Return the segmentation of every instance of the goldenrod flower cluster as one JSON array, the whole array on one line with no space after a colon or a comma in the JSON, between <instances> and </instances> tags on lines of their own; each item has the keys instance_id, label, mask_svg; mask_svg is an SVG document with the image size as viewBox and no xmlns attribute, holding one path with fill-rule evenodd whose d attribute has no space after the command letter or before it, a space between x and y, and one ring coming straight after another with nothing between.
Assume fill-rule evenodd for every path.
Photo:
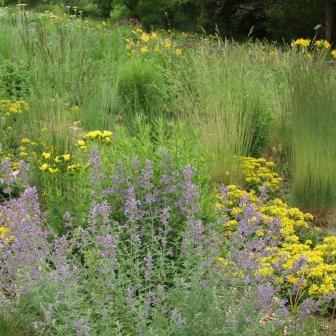
<instances>
[{"instance_id":1,"label":"goldenrod flower cluster","mask_svg":"<svg viewBox=\"0 0 336 336\"><path fill-rule=\"evenodd\" d=\"M13 238L13 236L9 235L10 229L4 226L2 226L0 224L0 240L3 240L4 238L5 243L9 243L12 242ZM1 217L1 212L0 215ZM1 243L0 245L1 247Z\"/></svg>"},{"instance_id":2,"label":"goldenrod flower cluster","mask_svg":"<svg viewBox=\"0 0 336 336\"><path fill-rule=\"evenodd\" d=\"M277 245L267 247L267 256L259 260L260 268L257 272L264 277L270 278L283 289L284 295L288 295L288 291L300 282L300 291L298 298L302 299L311 296L316 297L328 294L336 291L336 236L330 236L323 239L317 237L321 235L319 229L312 226L313 216L308 213L304 213L297 208L290 206L278 198L272 199L267 201L263 200L256 195L257 182L250 191L243 190L236 185L228 185L226 195L218 194L217 201L214 206L219 211L224 211L228 218L223 227L224 237L228 237L237 230L242 215L246 206L240 201L244 199L254 206L260 218L252 218L249 223L253 226L253 220L258 221L258 229L253 233L255 240L261 239L265 236L273 236ZM250 163L248 175L255 167L264 166L268 163L264 160L248 158L243 160ZM272 231L271 226L275 219L279 219L279 235ZM303 266L295 273L290 272L301 259L305 259ZM278 263L282 269L274 267ZM306 238L311 236L317 239ZM258 182L262 184L262 179Z\"/></svg>"},{"instance_id":3,"label":"goldenrod flower cluster","mask_svg":"<svg viewBox=\"0 0 336 336\"><path fill-rule=\"evenodd\" d=\"M300 268L296 274L290 274L284 278L281 277L276 280L285 287L290 287L301 281L302 285L301 292L307 296L322 296L335 291L336 281L336 236L331 236L323 239L322 242L313 246L311 240L307 240L303 242L294 242L286 241L282 242L280 246L269 248L270 256L262 258L261 262L263 266L261 272L265 277L272 276L279 277L278 272L271 266L275 263L284 260L282 267L283 270L288 271L294 268L296 263L302 258L305 258L305 264Z\"/></svg>"},{"instance_id":4,"label":"goldenrod flower cluster","mask_svg":"<svg viewBox=\"0 0 336 336\"><path fill-rule=\"evenodd\" d=\"M98 140L100 143L105 144L111 144L112 140L111 141L112 133L113 132L106 130L102 131L98 130L93 130L95 131L90 131L84 134L82 138L77 141L77 146L81 149L86 149L87 147L87 142L91 140Z\"/></svg>"},{"instance_id":5,"label":"goldenrod flower cluster","mask_svg":"<svg viewBox=\"0 0 336 336\"><path fill-rule=\"evenodd\" d=\"M171 38L163 37L158 32L146 33L142 29L138 28L132 31L132 36L126 39L127 44L125 48L129 51L129 55L137 53L140 54L158 53L166 51L169 51L178 56L182 56L182 49L177 47Z\"/></svg>"},{"instance_id":6,"label":"goldenrod flower cluster","mask_svg":"<svg viewBox=\"0 0 336 336\"><path fill-rule=\"evenodd\" d=\"M268 192L274 193L278 191L282 178L274 171L275 163L266 161L264 158L242 157L242 167L245 181L249 190L253 190L258 191L258 186L266 187Z\"/></svg>"}]
</instances>

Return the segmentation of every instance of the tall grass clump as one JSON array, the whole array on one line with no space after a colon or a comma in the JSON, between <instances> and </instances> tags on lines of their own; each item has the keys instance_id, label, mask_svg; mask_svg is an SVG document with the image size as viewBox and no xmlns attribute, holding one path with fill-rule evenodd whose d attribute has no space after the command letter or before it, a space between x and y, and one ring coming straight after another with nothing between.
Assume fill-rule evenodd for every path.
<instances>
[{"instance_id":1,"label":"tall grass clump","mask_svg":"<svg viewBox=\"0 0 336 336\"><path fill-rule=\"evenodd\" d=\"M219 42L219 46L200 46L191 57L191 67L182 76L182 93L179 99L179 107L182 113L201 126L203 140L206 146L212 154L211 163L214 178L221 181L225 180L229 173L235 179L239 173L239 162L238 157L253 154L259 154L263 151L268 134L270 117L264 100L265 96L262 85L263 72L251 61L248 46L235 48L229 43Z\"/></svg>"},{"instance_id":2,"label":"tall grass clump","mask_svg":"<svg viewBox=\"0 0 336 336\"><path fill-rule=\"evenodd\" d=\"M146 117L148 122L159 116L164 117L166 109L169 90L166 85L163 72L157 63L149 59L137 58L131 58L119 66L118 71L118 92L120 100L120 108L123 116L130 125L136 114L141 113Z\"/></svg>"},{"instance_id":3,"label":"tall grass clump","mask_svg":"<svg viewBox=\"0 0 336 336\"><path fill-rule=\"evenodd\" d=\"M291 62L289 70L289 96L284 95L284 104L285 110L283 115L286 133L284 139L289 139L289 160L290 172L292 180L291 187L293 201L298 205L316 211L335 208L336 202L336 146L335 139L336 117L336 99L334 94L335 80L335 74L327 63L318 61L312 62L297 55Z\"/></svg>"}]
</instances>

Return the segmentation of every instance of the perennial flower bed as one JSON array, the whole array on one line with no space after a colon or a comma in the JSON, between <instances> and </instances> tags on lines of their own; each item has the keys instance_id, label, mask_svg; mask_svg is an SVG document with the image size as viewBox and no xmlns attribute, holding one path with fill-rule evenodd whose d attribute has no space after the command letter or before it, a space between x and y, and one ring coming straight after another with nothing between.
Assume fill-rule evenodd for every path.
<instances>
[{"instance_id":1,"label":"perennial flower bed","mask_svg":"<svg viewBox=\"0 0 336 336\"><path fill-rule=\"evenodd\" d=\"M300 302L308 298L318 298L335 295L336 277L336 237L323 235L320 229L313 226L313 216L308 213L304 213L297 208L291 207L279 198L273 198L272 193L278 191L280 178L272 169L274 164L263 159L245 158L243 162L243 168L246 173L247 191L235 185L228 185L222 192L217 195L217 202L214 207L220 212L224 213L227 218L222 225L223 233L226 238L239 233L248 232L249 238L256 245L255 258L258 262L257 272L263 277L269 279L274 285L279 287L279 291L282 296L290 300L294 307ZM256 253L262 246L263 252L260 254ZM261 162L265 167L260 169ZM242 221L246 227L242 229ZM222 262L226 260L219 258Z\"/></svg>"},{"instance_id":2,"label":"perennial flower bed","mask_svg":"<svg viewBox=\"0 0 336 336\"><path fill-rule=\"evenodd\" d=\"M0 48L0 122L0 335L3 331L2 323L13 326L14 334L90 336L173 335L308 336L319 332L309 327L312 317L334 319L336 314L336 237L315 226L321 219L301 210L301 204L316 214L320 203L332 212L336 200L334 196L336 153L332 135L335 127L333 88L336 52L328 41L300 38L285 46L262 42L236 43L216 36L145 29L135 20L113 24L108 20L101 22L86 20L84 11L71 17L27 12L23 8L15 14L1 18L0 32L5 45ZM262 157L251 156L271 154L280 167ZM328 146L318 142L322 135L328 137ZM231 181L228 185L218 186L220 181Z\"/></svg>"}]
</instances>

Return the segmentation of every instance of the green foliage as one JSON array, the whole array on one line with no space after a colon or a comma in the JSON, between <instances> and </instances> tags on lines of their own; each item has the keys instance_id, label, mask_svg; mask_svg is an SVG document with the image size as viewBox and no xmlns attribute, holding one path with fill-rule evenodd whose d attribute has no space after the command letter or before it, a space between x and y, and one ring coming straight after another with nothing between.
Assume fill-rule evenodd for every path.
<instances>
[{"instance_id":1,"label":"green foliage","mask_svg":"<svg viewBox=\"0 0 336 336\"><path fill-rule=\"evenodd\" d=\"M110 13L110 12L112 9L113 1L111 0L94 0L94 2L97 6L98 10L98 14L103 17L109 17Z\"/></svg>"},{"instance_id":2,"label":"green foliage","mask_svg":"<svg viewBox=\"0 0 336 336\"><path fill-rule=\"evenodd\" d=\"M116 3L110 13L111 20L114 22L117 21L125 19L128 19L132 17L132 13L126 5L122 2L118 3Z\"/></svg>"},{"instance_id":3,"label":"green foliage","mask_svg":"<svg viewBox=\"0 0 336 336\"><path fill-rule=\"evenodd\" d=\"M5 320L4 315L3 317L0 313L0 336L16 336L21 335L17 329L12 326Z\"/></svg>"},{"instance_id":4,"label":"green foliage","mask_svg":"<svg viewBox=\"0 0 336 336\"><path fill-rule=\"evenodd\" d=\"M152 61L145 59L135 58L129 60L120 66L118 73L118 89L121 102L120 103L124 115L130 122L134 117L135 113L143 113L148 119L148 121L153 120L153 117L163 115L165 107L165 83L163 73L159 66Z\"/></svg>"},{"instance_id":5,"label":"green foliage","mask_svg":"<svg viewBox=\"0 0 336 336\"><path fill-rule=\"evenodd\" d=\"M9 61L2 61L0 64L0 97L15 100L26 98L29 94L30 90L29 79L29 73L27 67L16 62L16 63Z\"/></svg>"}]
</instances>

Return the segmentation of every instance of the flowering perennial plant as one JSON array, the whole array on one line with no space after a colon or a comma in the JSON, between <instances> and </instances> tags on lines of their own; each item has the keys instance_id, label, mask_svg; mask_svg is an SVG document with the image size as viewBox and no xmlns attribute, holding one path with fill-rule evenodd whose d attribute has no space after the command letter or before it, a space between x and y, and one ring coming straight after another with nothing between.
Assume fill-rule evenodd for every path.
<instances>
[{"instance_id":1,"label":"flowering perennial plant","mask_svg":"<svg viewBox=\"0 0 336 336\"><path fill-rule=\"evenodd\" d=\"M336 236L320 238L320 230L312 226L313 218L311 214L302 212L297 208L292 208L278 198L268 198L266 191L257 196L258 186L254 185L252 190L246 191L235 185L229 185L218 194L215 208L227 218L221 225L225 237L233 237L248 232L248 244L254 246L256 251L263 252L259 254L253 252L253 257L257 273L262 277L269 280L278 287L278 292L284 298L289 299L294 307L308 298L323 299L327 296L332 298L336 290Z\"/></svg>"},{"instance_id":2,"label":"flowering perennial plant","mask_svg":"<svg viewBox=\"0 0 336 336\"><path fill-rule=\"evenodd\" d=\"M310 46L311 40L309 39L300 38L294 41L292 41L291 46L294 47L299 47L306 48Z\"/></svg>"},{"instance_id":3,"label":"flowering perennial plant","mask_svg":"<svg viewBox=\"0 0 336 336\"><path fill-rule=\"evenodd\" d=\"M316 40L314 44L317 49L330 49L331 45L327 40Z\"/></svg>"},{"instance_id":4,"label":"flowering perennial plant","mask_svg":"<svg viewBox=\"0 0 336 336\"><path fill-rule=\"evenodd\" d=\"M111 144L111 142L112 132L107 130L102 131L98 130L93 130L95 131L90 131L84 134L82 138L77 141L77 146L81 149L86 149L87 147L88 141L92 141L94 140L99 142L97 143L107 144Z\"/></svg>"},{"instance_id":5,"label":"flowering perennial plant","mask_svg":"<svg viewBox=\"0 0 336 336\"><path fill-rule=\"evenodd\" d=\"M2 115L8 116L17 114L25 112L29 110L27 102L23 100L16 101L6 100L0 100L0 111Z\"/></svg>"},{"instance_id":6,"label":"flowering perennial plant","mask_svg":"<svg viewBox=\"0 0 336 336\"><path fill-rule=\"evenodd\" d=\"M267 161L263 158L243 157L242 160L242 166L244 177L248 190L254 190L259 193L267 191L268 195L275 195L279 190L280 184L282 179L274 170L275 165L274 162Z\"/></svg>"},{"instance_id":7,"label":"flowering perennial plant","mask_svg":"<svg viewBox=\"0 0 336 336\"><path fill-rule=\"evenodd\" d=\"M334 60L336 57L336 50L332 50L331 53L330 51L331 47L331 45L329 41L323 39L319 40L313 41L309 39L299 38L300 39L293 40L290 47L298 49L303 52L305 52L308 50L315 50L320 53L324 53L325 51L329 51L331 56ZM307 56L312 59L312 57L311 53L307 53Z\"/></svg>"},{"instance_id":8,"label":"flowering perennial plant","mask_svg":"<svg viewBox=\"0 0 336 336\"><path fill-rule=\"evenodd\" d=\"M153 55L163 53L167 53L177 56L182 56L182 49L178 47L174 41L169 37L164 37L160 32L145 33L142 29L138 28L133 30L132 31L132 35L128 38L126 40L127 45L126 46L129 55L139 54L142 55L148 54Z\"/></svg>"},{"instance_id":9,"label":"flowering perennial plant","mask_svg":"<svg viewBox=\"0 0 336 336\"><path fill-rule=\"evenodd\" d=\"M55 173L62 172L71 172L79 170L81 168L80 164L76 163L73 162L73 158L71 154L67 153L60 155L55 155L54 156L52 152L42 152L40 161L39 170L44 173L57 174Z\"/></svg>"}]
</instances>

